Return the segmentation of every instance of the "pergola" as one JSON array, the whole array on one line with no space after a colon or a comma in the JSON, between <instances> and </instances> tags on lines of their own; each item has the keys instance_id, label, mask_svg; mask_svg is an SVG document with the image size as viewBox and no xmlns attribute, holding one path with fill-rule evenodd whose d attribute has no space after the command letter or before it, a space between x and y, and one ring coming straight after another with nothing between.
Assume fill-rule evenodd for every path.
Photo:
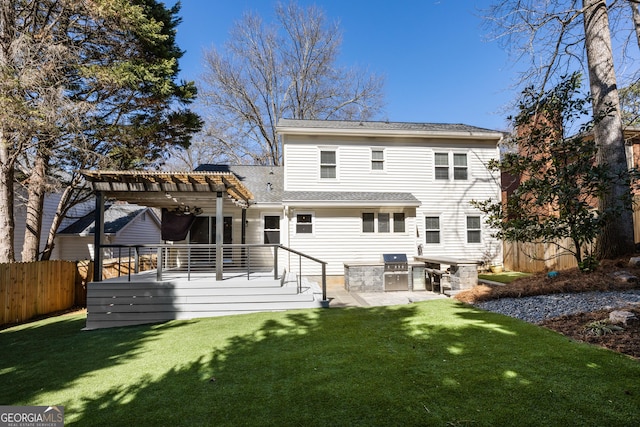
<instances>
[{"instance_id":1,"label":"pergola","mask_svg":"<svg viewBox=\"0 0 640 427\"><path fill-rule=\"evenodd\" d=\"M100 281L102 269L102 240L104 233L104 203L107 198L158 208L177 209L188 211L198 209L215 209L217 224L223 224L223 203L225 194L245 210L254 198L252 194L236 175L230 172L167 172L145 171L106 171L82 170L81 174L89 181L96 195L94 242L94 281ZM216 227L216 280L222 280L223 245L222 227Z\"/></svg>"}]
</instances>

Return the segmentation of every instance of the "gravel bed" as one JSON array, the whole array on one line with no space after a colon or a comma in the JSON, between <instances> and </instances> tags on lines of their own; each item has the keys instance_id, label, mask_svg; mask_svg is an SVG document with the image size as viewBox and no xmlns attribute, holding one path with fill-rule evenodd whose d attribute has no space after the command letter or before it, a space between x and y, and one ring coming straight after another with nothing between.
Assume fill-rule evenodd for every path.
<instances>
[{"instance_id":1,"label":"gravel bed","mask_svg":"<svg viewBox=\"0 0 640 427\"><path fill-rule=\"evenodd\" d=\"M606 309L615 309L640 304L640 290L631 290L627 291L617 291L573 293L569 293L513 298L505 298L481 302L474 304L478 308L514 317L528 322L537 324L546 319L560 316Z\"/></svg>"}]
</instances>

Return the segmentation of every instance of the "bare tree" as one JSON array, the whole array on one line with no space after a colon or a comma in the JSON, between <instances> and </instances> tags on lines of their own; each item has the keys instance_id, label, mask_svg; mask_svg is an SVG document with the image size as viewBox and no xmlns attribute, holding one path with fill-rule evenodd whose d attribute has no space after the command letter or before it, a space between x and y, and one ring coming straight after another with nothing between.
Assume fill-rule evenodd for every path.
<instances>
[{"instance_id":1,"label":"bare tree","mask_svg":"<svg viewBox=\"0 0 640 427\"><path fill-rule=\"evenodd\" d=\"M264 24L260 17L250 13L245 14L242 20L236 23L223 50L212 48L204 54L206 71L202 78L200 92L210 112L207 130L214 142L241 162L279 165L282 161L281 147L275 132L277 121L283 117L297 119L338 119L363 120L371 118L382 109L383 81L381 77L353 68L341 68L336 65L341 39L338 25L327 23L324 13L314 6L303 8L294 3L276 5L277 24Z\"/></svg>"},{"instance_id":2,"label":"bare tree","mask_svg":"<svg viewBox=\"0 0 640 427\"><path fill-rule=\"evenodd\" d=\"M608 111L606 119L599 121L594 130L594 137L599 150L599 162L606 164L618 174L626 174L626 162L618 93L614 65L614 52L611 45L609 13L613 14L616 23L633 22L629 14L634 11L626 6L628 2L614 2L609 11L605 0L503 0L495 3L486 16L494 36L501 39L519 59L530 59L530 65L521 76L520 83L535 84L542 93L546 87L576 69L585 71L589 76L592 95L592 113L594 117ZM632 214L630 206L619 206L619 217L605 225L598 246L596 255L600 258L612 257L630 252L633 248ZM600 210L611 208L611 204L620 203L630 191L629 186L617 181L608 192L610 196L600 199ZM619 25L615 31L624 31Z\"/></svg>"}]
</instances>

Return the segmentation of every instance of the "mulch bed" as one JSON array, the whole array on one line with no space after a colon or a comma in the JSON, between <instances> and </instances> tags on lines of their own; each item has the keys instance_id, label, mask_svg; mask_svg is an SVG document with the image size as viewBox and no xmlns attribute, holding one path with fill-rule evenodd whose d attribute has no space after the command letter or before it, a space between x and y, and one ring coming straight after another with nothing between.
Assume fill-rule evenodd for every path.
<instances>
[{"instance_id":1,"label":"mulch bed","mask_svg":"<svg viewBox=\"0 0 640 427\"><path fill-rule=\"evenodd\" d=\"M623 326L623 331L612 331L609 333L597 335L590 331L585 327L594 321L608 320L609 316L610 310L600 310L592 312L554 318L548 319L541 323L542 326L558 332L572 339L599 346L640 359L640 320L629 322L627 326ZM640 308L628 308L624 310L634 313L639 320L640 318Z\"/></svg>"}]
</instances>

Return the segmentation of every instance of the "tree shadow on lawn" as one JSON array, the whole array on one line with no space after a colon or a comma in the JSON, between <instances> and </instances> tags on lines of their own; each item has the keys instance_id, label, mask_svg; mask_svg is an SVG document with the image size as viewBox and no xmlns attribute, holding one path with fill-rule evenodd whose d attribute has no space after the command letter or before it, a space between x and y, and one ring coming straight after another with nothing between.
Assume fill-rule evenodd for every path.
<instances>
[{"instance_id":1,"label":"tree shadow on lawn","mask_svg":"<svg viewBox=\"0 0 640 427\"><path fill-rule=\"evenodd\" d=\"M173 368L155 379L150 373L133 385L108 386L95 397L82 398L82 410L71 417L69 425L122 425L128 422L142 425L526 425L639 425L640 419L637 408L640 403L640 364L623 356L593 347L571 342L559 334L508 317L485 312L447 299L402 306L299 311L282 314L265 313L227 318L227 322L254 322L255 326L250 333L238 334L228 333L217 318L199 320L201 347L207 349L207 341L218 341L221 334L228 334L224 345L211 346L194 360Z\"/></svg>"},{"instance_id":2,"label":"tree shadow on lawn","mask_svg":"<svg viewBox=\"0 0 640 427\"><path fill-rule=\"evenodd\" d=\"M146 344L167 330L187 326L187 322L135 327L82 331L86 322L86 315L67 315L24 324L0 331L0 346L2 353L0 360L0 405L32 405L42 396L71 387L77 382L99 370L125 364L142 356L139 352ZM41 402L40 405L55 405L61 402Z\"/></svg>"}]
</instances>

